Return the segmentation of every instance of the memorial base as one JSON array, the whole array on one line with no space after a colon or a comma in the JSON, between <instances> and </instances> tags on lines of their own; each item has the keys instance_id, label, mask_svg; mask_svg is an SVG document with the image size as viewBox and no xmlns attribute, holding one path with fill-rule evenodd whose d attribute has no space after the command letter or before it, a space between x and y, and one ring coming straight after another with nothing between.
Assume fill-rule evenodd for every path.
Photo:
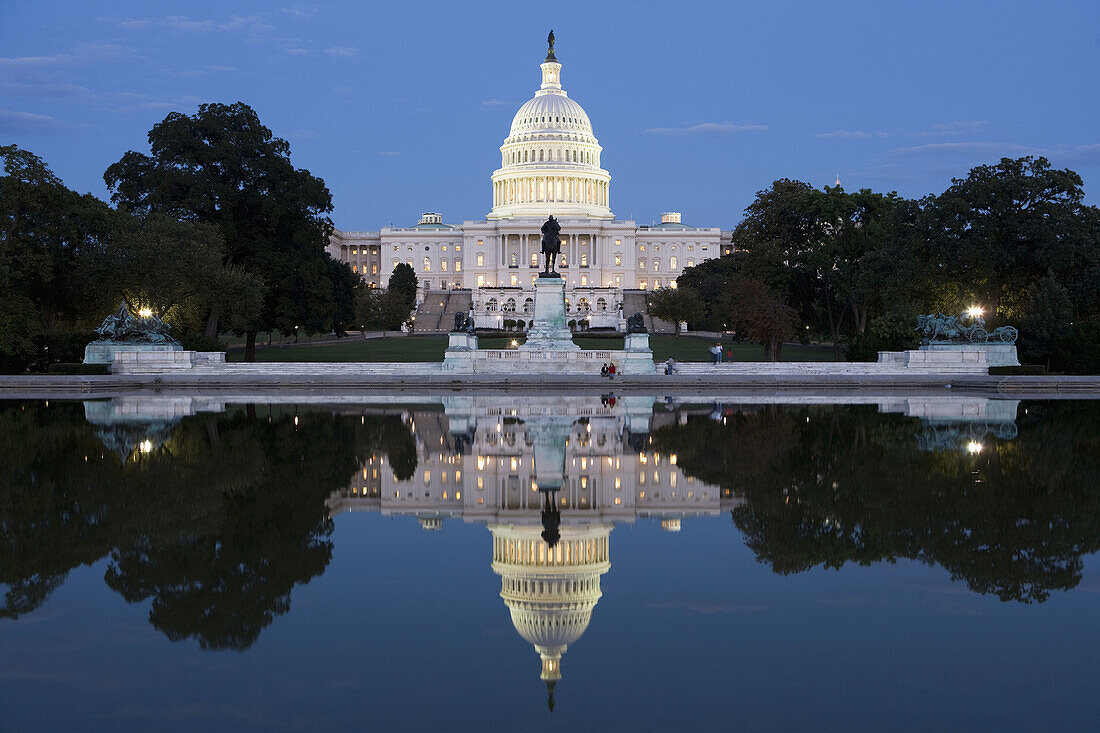
<instances>
[{"instance_id":1,"label":"memorial base","mask_svg":"<svg viewBox=\"0 0 1100 733\"><path fill-rule=\"evenodd\" d=\"M182 346L177 343L173 344L132 343L108 341L93 341L86 346L84 358L84 364L113 364L115 353L126 352L160 353L169 354L182 351Z\"/></svg>"},{"instance_id":2,"label":"memorial base","mask_svg":"<svg viewBox=\"0 0 1100 733\"><path fill-rule=\"evenodd\" d=\"M523 351L574 351L580 349L572 340L572 335L567 326L564 294L565 284L564 278L540 275L535 282L534 316L525 343L518 348Z\"/></svg>"},{"instance_id":3,"label":"memorial base","mask_svg":"<svg viewBox=\"0 0 1100 733\"><path fill-rule=\"evenodd\" d=\"M1020 366L1017 355L1017 350L1015 344L1001 343L969 344L941 343L930 343L920 347L920 351L941 352L954 352L960 355L967 352L984 354L987 365L992 367L1009 366Z\"/></svg>"}]
</instances>

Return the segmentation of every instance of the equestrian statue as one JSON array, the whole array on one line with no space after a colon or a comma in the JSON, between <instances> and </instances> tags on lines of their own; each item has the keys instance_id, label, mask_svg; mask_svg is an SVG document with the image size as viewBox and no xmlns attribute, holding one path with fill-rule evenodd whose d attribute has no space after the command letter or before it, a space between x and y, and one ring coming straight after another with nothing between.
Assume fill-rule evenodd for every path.
<instances>
[{"instance_id":1,"label":"equestrian statue","mask_svg":"<svg viewBox=\"0 0 1100 733\"><path fill-rule=\"evenodd\" d=\"M546 256L546 264L541 276L546 277L561 277L554 267L561 250L561 241L559 235L561 228L554 216L550 215L547 221L542 225L541 230L543 236L541 242L541 253Z\"/></svg>"}]
</instances>

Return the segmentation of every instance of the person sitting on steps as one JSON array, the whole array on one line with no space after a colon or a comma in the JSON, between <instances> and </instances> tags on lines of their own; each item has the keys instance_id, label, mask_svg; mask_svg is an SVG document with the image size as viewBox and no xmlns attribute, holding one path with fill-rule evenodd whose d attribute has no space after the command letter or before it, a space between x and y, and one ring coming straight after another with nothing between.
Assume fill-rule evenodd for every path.
<instances>
[{"instance_id":1,"label":"person sitting on steps","mask_svg":"<svg viewBox=\"0 0 1100 733\"><path fill-rule=\"evenodd\" d=\"M604 363L601 369L601 376L606 377L607 377L609 373L608 364Z\"/></svg>"},{"instance_id":2,"label":"person sitting on steps","mask_svg":"<svg viewBox=\"0 0 1100 733\"><path fill-rule=\"evenodd\" d=\"M616 367L614 363L611 363L608 368L608 375L610 379L613 379L616 373Z\"/></svg>"}]
</instances>

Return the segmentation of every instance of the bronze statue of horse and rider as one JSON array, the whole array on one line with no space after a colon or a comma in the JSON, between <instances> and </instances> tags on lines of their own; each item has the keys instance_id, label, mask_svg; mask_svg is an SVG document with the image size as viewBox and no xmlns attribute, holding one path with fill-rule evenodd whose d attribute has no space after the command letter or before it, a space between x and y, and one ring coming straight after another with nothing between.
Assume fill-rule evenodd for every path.
<instances>
[{"instance_id":1,"label":"bronze statue of horse and rider","mask_svg":"<svg viewBox=\"0 0 1100 733\"><path fill-rule=\"evenodd\" d=\"M561 240L559 236L561 228L554 216L550 215L547 221L542 225L541 230L543 236L541 242L541 253L546 256L546 264L541 277L561 277L560 273L557 272L555 266L561 250Z\"/></svg>"}]
</instances>

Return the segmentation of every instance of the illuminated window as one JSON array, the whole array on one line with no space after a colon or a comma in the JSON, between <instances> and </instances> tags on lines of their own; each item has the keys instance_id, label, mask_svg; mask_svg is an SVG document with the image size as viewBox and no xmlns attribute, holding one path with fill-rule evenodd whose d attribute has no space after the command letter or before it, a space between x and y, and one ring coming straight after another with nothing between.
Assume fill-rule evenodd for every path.
<instances>
[{"instance_id":1,"label":"illuminated window","mask_svg":"<svg viewBox=\"0 0 1100 733\"><path fill-rule=\"evenodd\" d=\"M614 258L614 262L615 266L621 266L622 264L622 257L621 253L615 253Z\"/></svg>"},{"instance_id":2,"label":"illuminated window","mask_svg":"<svg viewBox=\"0 0 1100 733\"><path fill-rule=\"evenodd\" d=\"M674 270L677 268L677 257L673 255L670 259L670 268Z\"/></svg>"},{"instance_id":3,"label":"illuminated window","mask_svg":"<svg viewBox=\"0 0 1100 733\"><path fill-rule=\"evenodd\" d=\"M454 248L455 252L461 252L461 244L455 244Z\"/></svg>"},{"instance_id":4,"label":"illuminated window","mask_svg":"<svg viewBox=\"0 0 1100 733\"><path fill-rule=\"evenodd\" d=\"M530 259L530 263L532 267L538 267L538 253L532 253Z\"/></svg>"},{"instance_id":5,"label":"illuminated window","mask_svg":"<svg viewBox=\"0 0 1100 733\"><path fill-rule=\"evenodd\" d=\"M652 262L652 272L656 272L660 271L660 261L658 258L654 258Z\"/></svg>"},{"instance_id":6,"label":"illuminated window","mask_svg":"<svg viewBox=\"0 0 1100 733\"><path fill-rule=\"evenodd\" d=\"M580 267L588 267L588 256L587 252L582 252L580 256Z\"/></svg>"},{"instance_id":7,"label":"illuminated window","mask_svg":"<svg viewBox=\"0 0 1100 733\"><path fill-rule=\"evenodd\" d=\"M642 245L639 245L639 251L643 253L647 252L646 251L646 247L643 243Z\"/></svg>"},{"instance_id":8,"label":"illuminated window","mask_svg":"<svg viewBox=\"0 0 1100 733\"><path fill-rule=\"evenodd\" d=\"M424 256L423 261L423 272L431 272L431 267L430 258Z\"/></svg>"},{"instance_id":9,"label":"illuminated window","mask_svg":"<svg viewBox=\"0 0 1100 733\"><path fill-rule=\"evenodd\" d=\"M430 485L431 477L431 471L425 470L423 475L424 485Z\"/></svg>"},{"instance_id":10,"label":"illuminated window","mask_svg":"<svg viewBox=\"0 0 1100 733\"><path fill-rule=\"evenodd\" d=\"M353 274L358 272L357 266L356 265L352 265Z\"/></svg>"},{"instance_id":11,"label":"illuminated window","mask_svg":"<svg viewBox=\"0 0 1100 733\"><path fill-rule=\"evenodd\" d=\"M376 264L372 264L371 267L371 274L377 275L378 273L378 265Z\"/></svg>"},{"instance_id":12,"label":"illuminated window","mask_svg":"<svg viewBox=\"0 0 1100 733\"><path fill-rule=\"evenodd\" d=\"M455 260L454 261L454 271L457 272L461 272L462 270L462 261L457 259Z\"/></svg>"},{"instance_id":13,"label":"illuminated window","mask_svg":"<svg viewBox=\"0 0 1100 733\"><path fill-rule=\"evenodd\" d=\"M587 275L582 275L581 278L581 286L585 286L585 288L588 284L588 280Z\"/></svg>"},{"instance_id":14,"label":"illuminated window","mask_svg":"<svg viewBox=\"0 0 1100 733\"><path fill-rule=\"evenodd\" d=\"M687 261L687 267L693 267L695 266L695 262L693 258L689 258Z\"/></svg>"},{"instance_id":15,"label":"illuminated window","mask_svg":"<svg viewBox=\"0 0 1100 733\"><path fill-rule=\"evenodd\" d=\"M441 250L445 252L448 250L448 247L445 243L443 246L442 244Z\"/></svg>"},{"instance_id":16,"label":"illuminated window","mask_svg":"<svg viewBox=\"0 0 1100 733\"><path fill-rule=\"evenodd\" d=\"M440 264L440 268L442 272L446 272L448 269L448 261L444 259L445 260L441 260Z\"/></svg>"},{"instance_id":17,"label":"illuminated window","mask_svg":"<svg viewBox=\"0 0 1100 733\"><path fill-rule=\"evenodd\" d=\"M477 253L476 258L477 266L481 267L484 266L484 253Z\"/></svg>"},{"instance_id":18,"label":"illuminated window","mask_svg":"<svg viewBox=\"0 0 1100 733\"><path fill-rule=\"evenodd\" d=\"M644 271L642 272L646 271L647 267L647 260L643 258L643 259L639 260L638 264L639 270Z\"/></svg>"},{"instance_id":19,"label":"illuminated window","mask_svg":"<svg viewBox=\"0 0 1100 733\"><path fill-rule=\"evenodd\" d=\"M478 275L477 278L477 288L481 288L485 286L485 276L483 275Z\"/></svg>"},{"instance_id":20,"label":"illuminated window","mask_svg":"<svg viewBox=\"0 0 1100 733\"><path fill-rule=\"evenodd\" d=\"M514 274L513 273L510 277L510 285L513 286L517 286L518 284L518 276Z\"/></svg>"},{"instance_id":21,"label":"illuminated window","mask_svg":"<svg viewBox=\"0 0 1100 733\"><path fill-rule=\"evenodd\" d=\"M639 285L640 289L645 290L647 289L647 282L646 280L642 280Z\"/></svg>"}]
</instances>

